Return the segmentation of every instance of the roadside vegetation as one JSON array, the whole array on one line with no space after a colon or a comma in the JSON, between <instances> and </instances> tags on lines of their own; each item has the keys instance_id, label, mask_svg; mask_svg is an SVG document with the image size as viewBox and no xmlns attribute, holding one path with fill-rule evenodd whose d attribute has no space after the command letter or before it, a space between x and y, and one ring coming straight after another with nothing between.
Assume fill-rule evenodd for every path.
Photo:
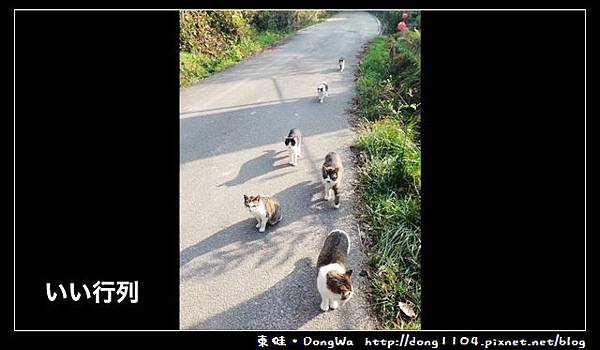
<instances>
[{"instance_id":1,"label":"roadside vegetation","mask_svg":"<svg viewBox=\"0 0 600 350\"><path fill-rule=\"evenodd\" d=\"M377 14L383 20L384 30L393 34L378 37L371 43L358 69L357 90L357 104L359 136L354 146L356 151L362 153L363 162L358 169L358 192L362 199L362 207L359 215L370 245L369 257L371 287L369 292L372 303L384 329L419 329L421 305L420 259L421 243L421 209L420 94L420 29L403 24L401 31L390 29L402 21L402 11ZM418 24L420 19L418 13L407 14L414 25Z\"/></svg>"},{"instance_id":2,"label":"roadside vegetation","mask_svg":"<svg viewBox=\"0 0 600 350\"><path fill-rule=\"evenodd\" d=\"M278 43L299 29L319 22L330 16L332 12L322 11L180 11L180 87L188 86L211 75L221 71L258 51Z\"/></svg>"}]
</instances>

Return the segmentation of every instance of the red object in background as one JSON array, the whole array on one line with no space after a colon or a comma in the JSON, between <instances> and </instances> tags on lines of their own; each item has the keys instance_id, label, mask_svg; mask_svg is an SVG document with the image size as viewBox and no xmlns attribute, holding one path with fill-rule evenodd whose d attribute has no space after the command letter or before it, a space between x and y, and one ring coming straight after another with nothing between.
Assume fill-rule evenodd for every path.
<instances>
[{"instance_id":1,"label":"red object in background","mask_svg":"<svg viewBox=\"0 0 600 350\"><path fill-rule=\"evenodd\" d=\"M402 14L402 18L406 20L409 16L407 12L405 12Z\"/></svg>"},{"instance_id":2,"label":"red object in background","mask_svg":"<svg viewBox=\"0 0 600 350\"><path fill-rule=\"evenodd\" d=\"M400 31L404 30L404 28L405 30L407 26L405 22L401 21L403 22L398 23L397 29Z\"/></svg>"}]
</instances>

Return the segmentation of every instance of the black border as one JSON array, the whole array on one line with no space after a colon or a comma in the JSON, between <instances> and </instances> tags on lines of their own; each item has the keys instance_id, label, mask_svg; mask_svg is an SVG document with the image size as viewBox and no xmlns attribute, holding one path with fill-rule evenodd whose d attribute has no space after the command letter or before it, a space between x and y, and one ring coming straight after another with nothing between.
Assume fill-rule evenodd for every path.
<instances>
[{"instance_id":1,"label":"black border","mask_svg":"<svg viewBox=\"0 0 600 350\"><path fill-rule=\"evenodd\" d=\"M423 241L424 239L423 261L424 271L426 266L430 266L429 271L432 271L430 262L433 262L433 256L436 256L436 260L440 260L444 262L444 266L448 271L454 266L458 266L465 254L472 254L472 250L465 250L458 254L452 256L440 254L441 251L437 251L430 246L428 249L426 241L430 239L427 235L427 215L431 215L432 209L427 209L427 183L435 183L436 179L428 178L427 173L432 173L431 171L427 171L427 169L435 169L436 166L430 167L432 163L428 163L428 159L431 161L435 160L436 154L439 155L443 153L434 153L437 151L439 152L446 143L437 140L444 140L444 133L451 134L454 130L448 125L444 125L442 128L439 124L437 130L443 132L436 133L432 127L435 127L427 120L427 114L434 114L435 108L438 108L439 111L445 112L445 106L451 105L464 98L464 93L461 92L467 88L471 88L477 96L481 96L482 92L490 93L491 90L495 95L497 99L502 100L510 89L506 89L511 86L510 82L505 81L506 85L494 86L490 88L489 81L486 83L482 77L485 76L485 68L479 67L483 69L476 71L473 75L465 74L470 79L461 80L459 79L455 80L454 87L453 89L446 89L438 95L434 92L427 92L427 88L425 88L423 100L424 104L424 117L423 128L424 132L423 151L423 171L424 175L423 179L424 183L424 221L425 223ZM445 317L455 316L451 319L455 325L459 325L459 327L441 327L444 328L451 328L455 329L464 327L469 324L478 326L482 324L483 317L489 316L492 317L496 325L502 329L502 326L507 324L507 321L514 321L515 319L511 312L501 313L503 312L493 313L483 308L482 305L485 305L486 298L481 297L477 302L470 305L457 301L456 297L459 296L460 288L455 288L443 289L446 294L442 300L446 301L451 299L455 302L463 307L466 305L467 309L473 312L478 312L480 317L464 320L459 317L457 318L455 313L450 310L451 303L446 303L448 308L444 309L443 304L437 303L426 302L427 294L431 291L439 289L437 288L426 288L427 281L427 272L424 272L424 276L423 301L424 314L423 323L424 327L431 328L441 328L439 327L435 327L436 322L446 322L448 319L439 318L433 322L431 318L427 319L432 315L432 312L441 314ZM429 43L433 41L427 41L427 36L430 35L437 40L446 44L452 41L446 41L439 39L441 34L449 28L455 27L457 23L465 23L469 21L460 21L461 12L451 12L452 16L444 15L449 13L445 12L441 16L436 18L435 25L431 24L435 22L427 23L427 16L426 14L423 21L424 37L423 51L424 67L425 67L429 64L433 64L429 67L436 67L438 59L443 60L445 65L448 65L450 61L452 63L457 71L463 73L466 71L460 69L473 69L472 65L467 67L460 65L459 56L456 55L457 52L448 53L440 50L439 55L435 55L436 58L430 58L434 56L432 54L428 59L427 52L431 53L432 48ZM552 40L546 38L537 46L530 46L531 42L525 41L518 41L516 44L513 40L509 43L516 45L521 49L526 51L530 58L527 62L533 66L528 66L535 68L537 73L545 67L550 67L557 63L558 58L552 55L557 51L541 44L542 43L548 44L556 42L560 42L561 44L568 43L576 38L570 30L555 30L551 32ZM580 86L575 81L577 80L569 80L574 78L567 74L556 76L552 84L561 85L574 86L573 90L569 88L560 90L560 96L558 96L558 90L551 89L549 86L532 85L528 85L518 92L525 95L531 96L532 90L531 88L539 88L544 93L534 94L533 95L536 101L553 101L561 98L565 99L566 94L572 97L567 97L566 99L573 101L581 100L581 91L576 87ZM499 13L498 12L496 20L497 22L479 19L477 28L488 28L486 29L494 28L497 30L506 30L507 22L509 25L509 32L515 34L521 34L526 31L522 25L518 26L511 26L512 22L507 20L507 12ZM535 315L543 322L560 320L565 327L549 327L552 328L576 329L581 327L569 327L569 325L576 323L567 323L574 319L580 319L573 315L577 309L576 307L566 311L573 312L573 314L565 315L564 314L559 317L556 317L555 311L545 311L544 309L532 308L539 314ZM56 87L56 89L49 89L45 90L46 96L44 97L44 101L50 101L55 98L60 98L61 90L58 86L62 83L61 79L66 78L66 81L73 77L69 75L59 74L53 71L51 78L54 84L52 86ZM573 141L573 145L581 141L577 137L580 133L572 132L573 139L569 139L566 135L571 135L568 126L563 128L561 124L553 124L553 127L545 127L541 130L549 134L558 132L562 133L565 138L567 144ZM570 107L561 106L563 107L557 109L551 108L539 110L542 115L543 114L552 120L561 120L565 114L578 114ZM42 124L44 126L43 130L39 130L39 134L34 134L37 136L43 136L39 139L46 140L49 136L48 135L54 132L53 139L60 138L65 136L64 129L60 129L60 125ZM43 113L39 113L42 108L36 105L37 101L33 104L29 103L26 105L31 108L32 111L38 112L37 117L31 119L34 120L41 120L36 118L41 118L38 116L45 115L59 114L61 115L68 116L68 118L74 118L76 114L70 114L70 111L55 109L51 113L47 110ZM491 49L491 44L484 41L478 41L477 38L481 38L482 30L470 31L474 41L478 44L468 46L476 52L486 48ZM55 161L60 158L60 153L56 153L54 149L31 145L31 150L24 146L19 147L19 151L18 154L24 154L20 152L47 152L51 153ZM574 270L570 268L572 265L558 265L556 264L551 266L554 268L552 272L545 275L547 278L551 275L566 276L571 277ZM488 64L488 66L494 66L494 64L507 64L511 66L510 74L516 74L519 72L524 73L523 67L518 65L518 62L503 60L496 58L496 60L492 60L492 64ZM539 124L535 123L525 123L523 126L523 133L517 133L515 140L522 141L524 145L528 144L524 141L527 141L526 135L530 135L534 127L539 127ZM552 300L556 297L561 297L568 300L575 300L569 295L565 296L564 292L555 290L548 294L543 295L539 297L538 301L544 303ZM443 79L447 79L448 76L442 75L441 79L439 75L431 76L427 73L427 69L424 68L424 86L427 86L426 82L429 81L429 85L438 87L439 86L433 79L440 79L439 82L443 84ZM500 243L493 246L494 249L486 252L478 252L477 256L481 258L499 257L506 256L498 254L498 248L503 247L503 242ZM536 33L541 33L540 28L548 28L548 21L544 20L541 20L537 23L529 23L529 26L524 27ZM525 244L525 246L531 247L540 242L540 241L536 239L530 240L519 240L523 238L510 234L506 236L508 241L512 240L521 242ZM550 235L549 237L555 238L549 243L544 243L550 247L557 248L567 249L572 246L562 244L565 242L560 240L560 237ZM571 183L570 178L565 177L568 175L563 172L545 182L540 182L540 186L546 186L551 183L558 181L558 180ZM507 293L510 293L511 289L510 286L504 289L493 291L492 295L492 299L501 300L501 297ZM141 67L145 67L140 69L142 71L146 69L149 70L156 69L157 66L156 61L149 61L143 62L136 62ZM105 26L102 31L102 35L106 35L109 32L115 35L115 38L127 40L126 39L122 32L113 27L112 30L107 31ZM81 191L65 191L63 186L61 193L65 198L56 198L61 199L68 200L69 196L76 198L81 195ZM56 61L50 61L56 63L58 67L72 67L74 65L78 67L83 67L85 63L77 62L70 62L67 64L64 62L59 62L60 60L56 59ZM572 65L578 63L574 57L570 55L567 55L568 57L563 56L559 57L561 64L568 66L572 63L568 59L573 59ZM56 162L43 163L43 167L48 172L56 172ZM126 324L132 322L126 318L116 318L112 317L109 322L114 322L110 328L114 328L114 325L120 322ZM531 305L525 303L516 305L511 303L511 307L520 310L526 310L531 309ZM135 139L126 141L130 145L136 144L139 141L147 141L148 139L140 135L135 135ZM531 315L524 314L526 315L517 319L518 320L517 325L521 325L525 324L531 320ZM39 224L42 228L45 222L38 217L31 218L27 217L27 222ZM554 259L554 255L551 256L546 254L534 254L535 258L537 258L538 262L544 259ZM440 180L439 178L438 188L435 195L439 196L441 192L438 191L442 184L447 183L453 178L450 175L450 179L446 178ZM131 130L135 130L134 125L130 125L127 121L119 120L120 125L123 129L131 127ZM478 236L475 233L471 235L462 237L464 243L473 239L477 240ZM134 81L141 76L136 75L132 76L121 75L118 79L130 79ZM540 174L545 173L547 169L552 169L552 163L543 163L549 167L547 168L541 167L538 169ZM154 315L153 322L158 319L166 319L161 312L155 312ZM57 38L50 33L52 32L42 33L45 31L51 31L53 27L46 27L45 30L40 32L48 37ZM115 40L112 43L104 42L107 52L115 47ZM508 264L510 271L514 272L517 268L518 264L510 261ZM447 249L448 245L453 241L449 239L445 241L439 241L440 245ZM98 75L94 77L98 80L105 82L109 79L108 76ZM430 141L428 146L427 134L439 136L435 141ZM39 76L40 71L43 72L43 70L37 70L33 72L27 72L33 76L37 74L37 79L45 80ZM48 247L52 240L40 236L44 243L44 247ZM560 21L571 22L569 21L565 21L565 19L562 15L550 23L563 23ZM486 141L490 142L494 140L494 137L488 138L479 136L478 141ZM517 280L522 283L527 284L528 282L526 278L522 276L518 276ZM165 49L165 59L169 54L171 58L174 53L171 49ZM112 151L113 151L120 156L120 153L115 151L123 149L119 147L115 146L113 147L107 147ZM48 214L54 211L59 211L60 205L57 205L56 208L49 206ZM148 45L158 45L158 42L155 37L153 40L148 39ZM507 304L502 304L498 304L498 309L502 311L506 311ZM56 184L64 186L63 179L53 177L53 179L57 181ZM568 189L559 189L555 191L558 195L565 194ZM519 255L513 252L509 252L508 256L512 259L516 259ZM559 226L554 226L554 225L549 227L545 226L539 226L540 230L549 229L553 229ZM67 164L62 164L58 169L65 171L72 168L64 166ZM580 216L580 209L578 212L577 208L573 208L574 217ZM104 88L99 83L96 88L99 90L98 93L103 93ZM545 15L557 15L552 11L540 12ZM153 108L146 113L153 114L158 114L155 107ZM73 33L69 33L68 38L74 42L76 42ZM534 57L542 58L551 57L553 58L549 62L542 59L537 60ZM468 266L467 270L474 271L471 266L464 264L460 264L461 268ZM159 329L156 323L152 323L156 326L139 328L150 329ZM83 86L79 86L80 90L88 89L88 92L91 87L87 85ZM28 293L21 293L20 289L17 294L21 297L25 298ZM97 129L98 133L106 132L109 129L101 128L103 127ZM49 234L47 230L34 231L41 236L43 232ZM479 102L479 107L484 107L483 101L475 101L475 106ZM499 261L495 266L498 272L502 267ZM542 204L542 208L541 209L549 207L550 203L547 202ZM61 52L66 54L68 46L64 45ZM163 141L159 138L153 138L151 143ZM178 161L172 161L177 167L177 183L178 181ZM33 56L28 58L35 62L40 59ZM530 288L529 296L534 297L535 292ZM564 154L568 156L570 148L563 150ZM165 170L164 177L168 179L169 170ZM107 111L109 110L100 108L96 113L100 115L100 111ZM99 59L98 62L94 61L95 63L100 64L107 61ZM463 55L468 55L468 50L459 52ZM19 183L25 183L28 179L19 179ZM18 269L21 269L21 265L24 269L28 269L20 262ZM57 319L53 317L53 324L57 325ZM478 115L469 115L470 118L478 118ZM103 51L101 47L96 47L99 53ZM128 89L121 87L119 91L128 91ZM36 255L32 253L41 253L34 250L27 252ZM177 267L177 294L178 292L178 269ZM446 71L445 73L450 75L456 72ZM436 311L432 311L432 305L436 305ZM429 277L434 276L437 274L429 272ZM77 97L84 94L80 92L75 94ZM522 190L524 188L516 187L517 192ZM561 254L561 259L566 259L565 254ZM474 79L479 83L474 85L472 80ZM156 87L153 85L147 85L149 91L151 87ZM78 141L88 141L83 138L79 138ZM174 173L170 173L171 179L175 177ZM156 90L148 92L150 94L154 93L157 94ZM165 89L165 96L170 96L168 92ZM137 12L127 12L129 16ZM160 85L157 80L152 82L157 85ZM154 182L152 180L148 180L147 185ZM545 290L546 286L540 285L541 289ZM473 12L467 12L466 15L473 15ZM446 283L450 286L455 287L455 285L451 283ZM32 307L33 310L38 311L38 307ZM53 12L53 16L58 14L61 12ZM530 15L538 12L526 12ZM165 81L171 81L171 78L165 78ZM165 145L173 145L170 143L165 141ZM581 144L578 148L573 148L574 150L578 150L581 148ZM497 207L501 207L501 203L496 203ZM177 296L177 314L178 312L178 294ZM18 62L25 62L18 57ZM73 232L72 238L78 237ZM437 168L439 169L441 163L437 163ZM107 324L99 319L97 322ZM110 205L118 205L111 201ZM66 261L62 261L65 267L67 263ZM441 66L437 66L438 73ZM174 101L173 95L170 100L170 101ZM436 101L436 103L426 102L429 101ZM473 193L476 195L480 195L482 193ZM493 275L488 281L494 279ZM101 12L105 15L109 12ZM438 30L434 33L430 30ZM484 149L481 145L478 149ZM147 316L145 320L151 320ZM78 34L84 36L83 32ZM123 57L128 57L127 55L123 54ZM103 57L105 56L99 55L96 57ZM18 193L23 194L20 189ZM438 276L446 275L440 273ZM76 48L70 47L73 51ZM178 153L175 159L178 160ZM160 21L158 21L153 24L160 23ZM116 140L112 140L116 145ZM542 158L545 160L550 160L547 158ZM20 165L19 169L24 169ZM522 203L517 203L520 205L525 205ZM75 208L75 210L80 210L80 208ZM496 229L492 225L491 229ZM540 329L545 327L535 327ZM463 45L462 50L466 49ZM498 74L497 78L502 77ZM20 208L19 213L23 212ZM156 14L163 12L154 12ZM113 26L114 26L114 23L109 23ZM543 37L543 35L539 35L538 37ZM52 49L47 51L51 53ZM152 60L157 59L154 56ZM33 136L34 133L27 136ZM23 172L28 172L31 170L27 170ZM26 197L35 197L34 195ZM17 206L19 209L19 205L17 201ZM434 223L434 221L429 221L430 223ZM441 313L439 311L441 310L445 310ZM46 43L47 47L51 46ZM520 328L518 327L509 327L512 328ZM18 76L22 76L20 72ZM140 93L140 95L144 95L144 93ZM513 95L507 97L515 97ZM171 153L172 157L175 153ZM59 229L57 233L61 233ZM55 234L57 231L51 232ZM428 254L431 258L427 258ZM159 317L155 317L158 315L162 315ZM483 327L487 329L491 327ZM581 178L576 180L581 181ZM542 192L537 193L542 195ZM444 16L446 21L444 23ZM159 28L152 28L156 30ZM509 71L502 71L506 73ZM177 100L177 107L178 105L178 98ZM178 138L177 140L177 147L178 145ZM177 247L179 243L177 240ZM178 260L178 253L177 255L177 262ZM432 36L436 33L435 37ZM132 21L131 25L134 25ZM88 31L86 34L90 34ZM88 63L93 61L87 61ZM76 92L78 91L74 90L72 91ZM124 111L123 114L127 114ZM33 168L37 168L34 165ZM102 247L100 245L96 247ZM525 253L523 250L521 253ZM458 258L458 260L452 260ZM32 272L35 269L31 269ZM43 39L41 42L44 43ZM21 117L17 118L20 120ZM566 50L568 52L572 51ZM443 96L440 100L439 98ZM171 142L175 140L170 140ZM170 198L168 195L166 197Z\"/></svg>"}]
</instances>

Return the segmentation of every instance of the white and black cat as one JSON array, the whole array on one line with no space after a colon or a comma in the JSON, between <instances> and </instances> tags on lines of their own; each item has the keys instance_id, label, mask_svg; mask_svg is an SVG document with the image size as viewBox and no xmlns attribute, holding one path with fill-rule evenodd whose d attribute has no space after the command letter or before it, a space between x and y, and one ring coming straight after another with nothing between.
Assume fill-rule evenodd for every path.
<instances>
[{"instance_id":1,"label":"white and black cat","mask_svg":"<svg viewBox=\"0 0 600 350\"><path fill-rule=\"evenodd\" d=\"M350 240L348 234L341 230L333 230L328 234L318 258L317 265L318 272L317 281L317 288L321 297L321 302L320 307L322 311L334 310L349 300L353 296L352 277L352 271L349 267L348 262L348 256L350 248Z\"/></svg>"},{"instance_id":2,"label":"white and black cat","mask_svg":"<svg viewBox=\"0 0 600 350\"><path fill-rule=\"evenodd\" d=\"M319 98L319 102L322 103L323 103L324 98L328 96L328 86L326 82L322 82L318 87L317 90Z\"/></svg>"},{"instance_id":3,"label":"white and black cat","mask_svg":"<svg viewBox=\"0 0 600 350\"><path fill-rule=\"evenodd\" d=\"M281 221L283 217L281 207L277 199L266 195L262 195L250 196L244 195L244 204L257 220L256 228L259 229L259 232L264 232L267 224L274 225Z\"/></svg>"},{"instance_id":4,"label":"white and black cat","mask_svg":"<svg viewBox=\"0 0 600 350\"><path fill-rule=\"evenodd\" d=\"M285 139L285 145L287 146L290 159L289 164L296 166L298 159L301 155L301 150L302 136L300 131L297 127L293 129L291 129L288 135Z\"/></svg>"},{"instance_id":5,"label":"white and black cat","mask_svg":"<svg viewBox=\"0 0 600 350\"><path fill-rule=\"evenodd\" d=\"M339 58L338 63L340 72L343 72L345 65L345 61L344 57L340 57L342 58Z\"/></svg>"},{"instance_id":6,"label":"white and black cat","mask_svg":"<svg viewBox=\"0 0 600 350\"><path fill-rule=\"evenodd\" d=\"M324 198L329 201L334 198L334 207L339 209L340 203L341 184L343 173L343 167L341 158L336 152L331 152L326 155L322 168L322 178L324 185ZM333 197L330 193L333 192Z\"/></svg>"}]
</instances>

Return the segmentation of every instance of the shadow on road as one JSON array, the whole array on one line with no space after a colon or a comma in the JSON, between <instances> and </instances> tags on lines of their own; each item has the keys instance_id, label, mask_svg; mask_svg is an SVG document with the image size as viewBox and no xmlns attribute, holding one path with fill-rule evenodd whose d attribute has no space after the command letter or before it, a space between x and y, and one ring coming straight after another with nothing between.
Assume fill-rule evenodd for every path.
<instances>
[{"instance_id":1,"label":"shadow on road","mask_svg":"<svg viewBox=\"0 0 600 350\"><path fill-rule=\"evenodd\" d=\"M283 213L283 220L274 226L267 226L266 232L260 233L255 227L257 221L248 214L249 218L222 229L209 237L191 246L184 249L180 252L180 267L184 267L193 260L206 254L211 254L210 257L194 264L192 268L182 271L181 276L182 281L198 276L203 276L208 273L218 274L247 262L246 259L260 251L261 260L256 264L259 266L275 258L279 258L281 263L285 262L292 255L295 247L305 239L309 238L313 232L309 229L302 231L289 231L286 226L312 214L311 209L304 206L299 208L292 205L301 201L309 201L311 196L318 190L319 184L309 181L304 181L273 195L282 203ZM243 206L243 194L240 194L239 205Z\"/></svg>"},{"instance_id":2,"label":"shadow on road","mask_svg":"<svg viewBox=\"0 0 600 350\"><path fill-rule=\"evenodd\" d=\"M316 270L313 261L309 258L303 258L295 263L293 271L266 291L224 312L211 317L190 327L190 329L297 329L321 313L319 306L320 298L316 286Z\"/></svg>"},{"instance_id":3,"label":"shadow on road","mask_svg":"<svg viewBox=\"0 0 600 350\"><path fill-rule=\"evenodd\" d=\"M279 46L276 50L271 50L251 59L241 61L222 72L204 79L197 83L184 89L192 91L202 85L209 84L220 87L225 84L242 80L249 80L268 79L273 76L278 77L286 77L303 75L332 73L339 72L338 60L339 55L331 55L327 63L323 65L323 61L320 55L314 56L314 50L321 50L326 42L316 42L304 43L303 46L309 43L313 50L307 47L297 48L297 43L291 42ZM280 54L279 59L275 60L269 58L270 53L284 49L287 51L294 51L294 54L287 55L282 59ZM349 55L347 57L346 69L348 69L354 62L349 59L353 56ZM328 41L335 41L335 39L329 38ZM356 37L359 38L360 34L357 33ZM303 34L296 34L299 36L305 35Z\"/></svg>"},{"instance_id":4,"label":"shadow on road","mask_svg":"<svg viewBox=\"0 0 600 350\"><path fill-rule=\"evenodd\" d=\"M283 151L267 150L261 155L244 163L240 168L236 177L222 184L218 185L218 187L225 186L230 187L240 185L254 178L267 174L268 172L291 166L285 163L275 166L274 163L284 158L288 158L287 153L283 156L275 157L285 152Z\"/></svg>"},{"instance_id":5,"label":"shadow on road","mask_svg":"<svg viewBox=\"0 0 600 350\"><path fill-rule=\"evenodd\" d=\"M187 112L180 120L180 164L184 164L192 161L276 143L283 143L285 137L291 128L301 128L304 137L334 132L342 128L343 124L331 121L331 114L335 115L336 105L329 102L338 99L345 101L350 100L344 95L352 93L345 90L338 94L330 93L328 100L322 104L318 103L316 89L314 96L289 100L274 104L249 104L218 109L206 115L204 111Z\"/></svg>"}]
</instances>

